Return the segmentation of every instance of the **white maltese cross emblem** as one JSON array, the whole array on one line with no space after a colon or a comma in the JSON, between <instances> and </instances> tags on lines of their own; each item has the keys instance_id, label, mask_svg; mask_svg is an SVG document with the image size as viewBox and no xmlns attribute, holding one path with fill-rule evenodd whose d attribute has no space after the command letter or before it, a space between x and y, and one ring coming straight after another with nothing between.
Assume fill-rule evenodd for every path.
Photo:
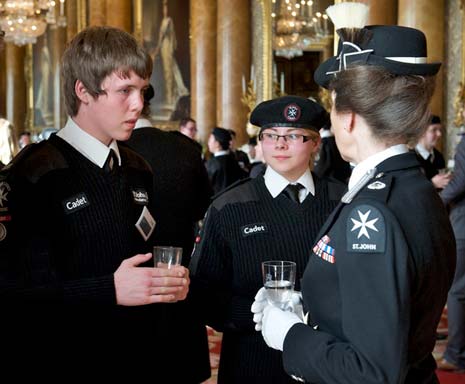
<instances>
[{"instance_id":1,"label":"white maltese cross emblem","mask_svg":"<svg viewBox=\"0 0 465 384\"><path fill-rule=\"evenodd\" d=\"M364 236L370 240L370 236L368 230L369 229L378 232L378 230L375 225L379 218L375 218L370 220L368 220L371 210L366 211L368 212L363 213L359 210L357 210L359 217L360 221L353 218L351 218L354 225L351 230L351 232L355 231L355 230L359 229L358 236L357 234L357 239Z\"/></svg>"}]
</instances>

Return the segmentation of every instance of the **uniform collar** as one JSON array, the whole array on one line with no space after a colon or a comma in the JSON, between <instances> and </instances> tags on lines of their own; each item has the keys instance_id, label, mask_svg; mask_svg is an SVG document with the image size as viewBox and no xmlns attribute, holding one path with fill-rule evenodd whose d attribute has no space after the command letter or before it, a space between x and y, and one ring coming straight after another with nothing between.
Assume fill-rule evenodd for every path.
<instances>
[{"instance_id":1,"label":"uniform collar","mask_svg":"<svg viewBox=\"0 0 465 384\"><path fill-rule=\"evenodd\" d=\"M268 190L273 198L276 198L286 187L290 182L268 165L264 177L265 185ZM309 193L315 196L315 187L313 178L311 173L308 168L303 175L293 184L300 183L304 188L300 193L300 199L302 202Z\"/></svg>"},{"instance_id":2,"label":"uniform collar","mask_svg":"<svg viewBox=\"0 0 465 384\"><path fill-rule=\"evenodd\" d=\"M221 150L219 151L218 151L214 153L214 157L225 156L223 155L227 155L231 152L228 150Z\"/></svg>"},{"instance_id":3,"label":"uniform collar","mask_svg":"<svg viewBox=\"0 0 465 384\"><path fill-rule=\"evenodd\" d=\"M364 175L371 169L375 168L379 164L385 160L391 157L408 152L408 147L404 144L398 144L390 147L383 151L377 153L367 158L358 164L356 166L353 170L349 182L348 187L349 191L353 188Z\"/></svg>"},{"instance_id":4,"label":"uniform collar","mask_svg":"<svg viewBox=\"0 0 465 384\"><path fill-rule=\"evenodd\" d=\"M152 123L148 119L144 118L139 118L136 122L135 128L133 129L136 129L144 127L152 127Z\"/></svg>"},{"instance_id":5,"label":"uniform collar","mask_svg":"<svg viewBox=\"0 0 465 384\"><path fill-rule=\"evenodd\" d=\"M416 152L425 160L427 160L430 155L433 156L434 156L434 150L428 151L422 144L418 143L415 148Z\"/></svg>"},{"instance_id":6,"label":"uniform collar","mask_svg":"<svg viewBox=\"0 0 465 384\"><path fill-rule=\"evenodd\" d=\"M66 124L62 129L57 132L57 135L64 140L92 162L102 169L110 152L110 149L113 149L117 156L119 164L121 166L121 158L116 140L113 140L108 147L102 143L97 139L83 130L69 117Z\"/></svg>"}]
</instances>

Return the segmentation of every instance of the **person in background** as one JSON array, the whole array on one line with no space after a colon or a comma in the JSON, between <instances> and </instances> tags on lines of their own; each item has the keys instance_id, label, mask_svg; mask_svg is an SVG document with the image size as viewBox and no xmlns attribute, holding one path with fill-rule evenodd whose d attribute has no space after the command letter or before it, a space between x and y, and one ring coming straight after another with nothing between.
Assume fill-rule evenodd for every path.
<instances>
[{"instance_id":1,"label":"person in background","mask_svg":"<svg viewBox=\"0 0 465 384\"><path fill-rule=\"evenodd\" d=\"M249 177L254 178L259 175L264 174L266 169L266 165L264 162L263 154L261 144L257 142L257 137L251 137L248 144L249 146L250 168Z\"/></svg>"},{"instance_id":2,"label":"person in background","mask_svg":"<svg viewBox=\"0 0 465 384\"><path fill-rule=\"evenodd\" d=\"M322 228L312 248L301 283L304 310L309 313L305 320L296 314L267 304L264 289L258 292L252 308L257 325L267 345L283 352L284 370L301 382L363 384L373 383L394 384L422 384L437 383L436 366L432 353L436 339L436 330L454 274L455 260L454 237L446 210L434 187L424 176L415 154L410 152L406 145L422 135L428 124L430 101L440 63L426 64L426 38L420 30L399 26L367 26L352 24L368 17L368 7L361 3L340 3L327 9L340 37L338 54L319 65L315 73L315 81L332 92L331 124L342 159L355 163L348 185L348 191ZM404 61L405 57L421 59Z\"/></svg>"},{"instance_id":3,"label":"person in background","mask_svg":"<svg viewBox=\"0 0 465 384\"><path fill-rule=\"evenodd\" d=\"M423 135L419 139L415 147L415 150L418 155L420 163L424 170L425 176L432 182L436 189L441 190L447 185L451 178L451 174L441 172L445 169L446 165L444 158L441 152L435 148L442 135L442 126L439 116L431 115L428 127Z\"/></svg>"},{"instance_id":4,"label":"person in background","mask_svg":"<svg viewBox=\"0 0 465 384\"><path fill-rule=\"evenodd\" d=\"M66 109L69 117L65 127L47 140L27 146L0 174L0 215L0 294L2 302L2 344L9 352L4 361L6 371L10 360L17 361L18 355L27 368L35 367L35 377L50 376L52 368L43 370L43 366L67 368L78 375L103 374L108 378L130 371L134 375L163 381L165 376L173 373L164 371L163 307L158 304L183 300L188 293L189 279L188 270L181 266L169 270L156 268L150 263L154 228L153 210L152 172L144 159L130 149L118 145L117 140L128 140L143 108L143 97L152 69L151 58L130 34L112 27L88 27L74 37L64 52L61 65ZM147 356L139 352L147 350L148 345L151 351ZM135 373L134 366L146 368Z\"/></svg>"},{"instance_id":5,"label":"person in background","mask_svg":"<svg viewBox=\"0 0 465 384\"><path fill-rule=\"evenodd\" d=\"M184 118L180 120L179 125L179 131L186 136L195 141L196 139L197 132L196 121L189 117L188 118Z\"/></svg>"},{"instance_id":6,"label":"person in background","mask_svg":"<svg viewBox=\"0 0 465 384\"><path fill-rule=\"evenodd\" d=\"M261 103L251 112L250 122L260 128L259 139L261 143L264 158L268 165L265 174L252 179L242 180L216 197L208 211L195 248L190 267L192 275L191 292L199 312L207 324L224 333L223 337L218 380L218 384L289 384L294 381L283 371L281 353L268 348L260 335L254 331L253 317L249 310L257 290L263 285L261 263L267 260L289 260L297 263L297 286L306 265L313 241L319 229L341 197L346 186L319 178L311 173L309 166L310 160L317 150L320 138L317 130L326 122L327 114L321 106L307 99L295 96L286 96Z\"/></svg>"},{"instance_id":7,"label":"person in background","mask_svg":"<svg viewBox=\"0 0 465 384\"><path fill-rule=\"evenodd\" d=\"M185 117L187 118L182 118L179 122L179 132L186 137L188 137L190 142L194 145L201 154L203 158L203 149L201 144L196 140L197 130L196 121L189 117ZM174 133L178 133L178 131L173 131Z\"/></svg>"},{"instance_id":8,"label":"person in background","mask_svg":"<svg viewBox=\"0 0 465 384\"><path fill-rule=\"evenodd\" d=\"M349 163L342 158L336 144L334 135L331 131L331 124L328 120L328 124L320 129L321 142L320 147L314 167L314 173L320 177L332 177L347 184L351 173L351 168Z\"/></svg>"},{"instance_id":9,"label":"person in background","mask_svg":"<svg viewBox=\"0 0 465 384\"><path fill-rule=\"evenodd\" d=\"M442 357L438 363L438 368L442 370L453 371L465 371L465 136L462 137L456 149L454 171L453 176L448 184L442 191L440 195L444 203L448 206L450 213L450 218L455 235L457 255L455 276L447 298L447 310L448 336L446 349Z\"/></svg>"},{"instance_id":10,"label":"person in background","mask_svg":"<svg viewBox=\"0 0 465 384\"><path fill-rule=\"evenodd\" d=\"M215 127L209 137L208 142L208 149L213 155L205 164L211 185L215 195L227 187L241 179L247 177L247 175L240 167L230 150L231 136L230 132L226 129L218 127Z\"/></svg>"},{"instance_id":11,"label":"person in background","mask_svg":"<svg viewBox=\"0 0 465 384\"><path fill-rule=\"evenodd\" d=\"M28 145L31 144L31 133L27 131L23 131L25 132L20 133L19 138L19 149L22 149Z\"/></svg>"},{"instance_id":12,"label":"person in background","mask_svg":"<svg viewBox=\"0 0 465 384\"><path fill-rule=\"evenodd\" d=\"M236 132L232 129L228 129L229 132L231 136L230 148L229 148L231 152L234 156L239 165L243 171L247 174L249 173L250 163L249 158L245 152L237 148Z\"/></svg>"},{"instance_id":13,"label":"person in background","mask_svg":"<svg viewBox=\"0 0 465 384\"><path fill-rule=\"evenodd\" d=\"M154 95L154 88L150 84L144 95L144 108L131 136L124 144L142 156L150 165L153 170L153 187L154 195L153 214L156 224L153 236L155 245L174 246L183 248L182 265L188 266L194 243L196 223L202 219L209 205L212 192L206 171L199 152L190 138L171 131L164 131L153 127L149 119L150 113L150 101ZM177 374L170 380L177 380L185 384L198 384L206 380L210 375L209 352L206 328L194 316L196 309L192 307L188 296L186 300L166 305L167 323L171 328L164 328L169 340L165 353L176 358L170 361L172 372Z\"/></svg>"}]
</instances>

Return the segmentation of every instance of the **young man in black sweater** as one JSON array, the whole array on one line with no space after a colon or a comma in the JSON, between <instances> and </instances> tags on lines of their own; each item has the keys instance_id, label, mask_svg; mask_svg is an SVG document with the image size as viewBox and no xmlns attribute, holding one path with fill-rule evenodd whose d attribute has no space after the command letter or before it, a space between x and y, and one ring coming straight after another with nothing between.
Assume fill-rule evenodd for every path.
<instances>
[{"instance_id":1,"label":"young man in black sweater","mask_svg":"<svg viewBox=\"0 0 465 384\"><path fill-rule=\"evenodd\" d=\"M261 263L267 260L285 260L297 262L297 288L319 229L338 202L344 190L344 185L316 177L311 172L309 166L312 157L318 149L319 139L318 131L328 118L326 111L319 105L307 99L294 96L287 96L259 104L251 114L251 123L262 128L259 137L267 167L265 174L252 179L240 181L216 197L208 211L190 265L192 280L191 293L198 306L198 313L206 323L223 333L223 338L218 383L250 384L290 383L294 381L283 371L281 353L268 348L259 333L255 332L253 318L250 310L255 294L263 285ZM300 189L294 201L288 191L291 184Z\"/></svg>"},{"instance_id":2,"label":"young man in black sweater","mask_svg":"<svg viewBox=\"0 0 465 384\"><path fill-rule=\"evenodd\" d=\"M0 175L0 294L4 311L1 319L3 343L11 358L21 349L20 359L25 366L56 364L71 368L76 374L104 372L106 377L132 366L132 361L159 363L155 374L151 367L148 377L159 378L163 375L163 362L156 353L148 357L137 352L149 344L156 351L162 348L163 316L157 303L178 301L186 297L189 281L187 268L181 267L170 270L156 268L150 263L155 223L151 214L153 201L151 170L145 161L133 151L119 146L116 141L129 138L143 107L143 94L152 70L152 60L131 35L118 29L107 27L90 27L79 33L70 43L63 56L62 69L65 102L69 118L64 128L48 140L28 146ZM34 375L49 374L47 369L35 371ZM48 353L42 354L45 343Z\"/></svg>"}]
</instances>

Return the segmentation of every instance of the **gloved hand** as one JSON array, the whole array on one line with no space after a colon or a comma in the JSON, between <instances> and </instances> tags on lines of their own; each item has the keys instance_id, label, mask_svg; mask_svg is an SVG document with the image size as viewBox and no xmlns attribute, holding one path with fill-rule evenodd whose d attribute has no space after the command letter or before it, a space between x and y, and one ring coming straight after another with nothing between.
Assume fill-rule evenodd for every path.
<instances>
[{"instance_id":1,"label":"gloved hand","mask_svg":"<svg viewBox=\"0 0 465 384\"><path fill-rule=\"evenodd\" d=\"M255 300L252 305L251 308L252 313L254 313L253 321L256 323L255 328L256 331L260 331L262 328L262 322L263 312L266 306L271 305L267 300L267 294L266 290L263 286L257 293L255 297ZM299 318L303 319L303 314L302 297L301 292L297 291L293 291L291 295L289 303L284 310L291 311L297 314Z\"/></svg>"},{"instance_id":2,"label":"gloved hand","mask_svg":"<svg viewBox=\"0 0 465 384\"><path fill-rule=\"evenodd\" d=\"M266 306L269 305L267 299L266 289L263 287L256 293L255 299L251 307L251 310L253 314L254 312L253 321L256 323L255 328L256 331L260 331L262 326L262 323L261 323L263 315L263 311Z\"/></svg>"},{"instance_id":3,"label":"gloved hand","mask_svg":"<svg viewBox=\"0 0 465 384\"><path fill-rule=\"evenodd\" d=\"M293 312L286 311L271 305L267 305L263 312L263 316L261 320L262 335L267 345L272 348L282 351L285 337L292 326L297 323L303 323L302 319Z\"/></svg>"}]
</instances>

